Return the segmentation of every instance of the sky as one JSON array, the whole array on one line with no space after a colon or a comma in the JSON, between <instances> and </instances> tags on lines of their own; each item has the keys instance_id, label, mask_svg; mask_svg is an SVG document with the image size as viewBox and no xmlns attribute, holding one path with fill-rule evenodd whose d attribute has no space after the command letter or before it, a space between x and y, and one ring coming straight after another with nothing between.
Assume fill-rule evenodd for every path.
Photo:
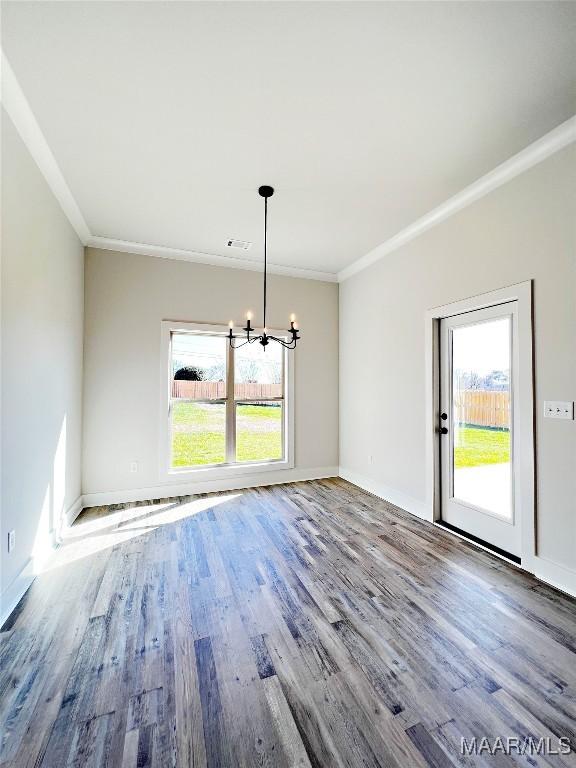
<instances>
[{"instance_id":1,"label":"sky","mask_svg":"<svg viewBox=\"0 0 576 768\"><path fill-rule=\"evenodd\" d=\"M468 326L453 328L453 366L454 370L474 371L482 375L498 370L506 371L510 369L510 318L501 318L494 320L488 321Z\"/></svg>"},{"instance_id":2,"label":"sky","mask_svg":"<svg viewBox=\"0 0 576 768\"><path fill-rule=\"evenodd\" d=\"M191 333L173 333L172 338L172 357L175 362L188 366L197 366L205 369L217 365L225 370L228 339L224 336L208 336ZM278 344L271 342L265 351L259 343L255 342L238 350L235 356L236 364L241 366L247 360L257 362L259 369L257 380L262 383L277 383L282 359L283 348Z\"/></svg>"},{"instance_id":3,"label":"sky","mask_svg":"<svg viewBox=\"0 0 576 768\"><path fill-rule=\"evenodd\" d=\"M191 366L209 367L216 364L225 364L227 339L222 336L203 336L195 334L175 333L172 337L172 355L175 360L182 361Z\"/></svg>"}]
</instances>

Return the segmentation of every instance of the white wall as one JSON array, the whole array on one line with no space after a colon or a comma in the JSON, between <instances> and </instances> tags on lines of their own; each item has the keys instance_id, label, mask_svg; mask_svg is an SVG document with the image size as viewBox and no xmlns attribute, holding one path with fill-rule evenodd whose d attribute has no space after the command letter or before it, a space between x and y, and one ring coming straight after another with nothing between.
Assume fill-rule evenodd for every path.
<instances>
[{"instance_id":1,"label":"white wall","mask_svg":"<svg viewBox=\"0 0 576 768\"><path fill-rule=\"evenodd\" d=\"M151 494L179 493L175 486L189 481L178 475L171 488L160 481L159 429L160 407L160 343L161 321L166 319L227 325L229 319L242 320L247 309L254 310L257 323L261 307L262 273L87 248L85 266L85 356L83 486L87 504L103 503L109 499L149 498ZM338 285L331 283L269 275L269 326L285 327L291 311L297 313L303 337L295 353L295 469L244 477L245 485L338 473ZM139 473L130 473L130 462L138 461Z\"/></svg>"},{"instance_id":2,"label":"white wall","mask_svg":"<svg viewBox=\"0 0 576 768\"><path fill-rule=\"evenodd\" d=\"M2 156L1 385L2 459L1 466L1 540L2 618L27 585L44 552L48 551L64 514L81 494L81 426L83 315L83 248L7 115L2 110ZM7 533L16 530L16 549L7 555Z\"/></svg>"},{"instance_id":3,"label":"white wall","mask_svg":"<svg viewBox=\"0 0 576 768\"><path fill-rule=\"evenodd\" d=\"M431 308L533 278L534 284L536 439L537 443L537 544L541 570L549 569L549 578L563 586L576 585L576 421L543 420L543 399L576 400L576 148L570 146L340 285L340 463L344 475L417 513L425 513L425 312Z\"/></svg>"}]
</instances>

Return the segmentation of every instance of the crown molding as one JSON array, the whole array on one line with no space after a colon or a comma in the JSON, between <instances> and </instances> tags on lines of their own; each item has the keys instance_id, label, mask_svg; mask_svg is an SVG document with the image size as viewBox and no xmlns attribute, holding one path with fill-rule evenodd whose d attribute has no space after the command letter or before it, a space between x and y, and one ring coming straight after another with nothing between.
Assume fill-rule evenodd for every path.
<instances>
[{"instance_id":1,"label":"crown molding","mask_svg":"<svg viewBox=\"0 0 576 768\"><path fill-rule=\"evenodd\" d=\"M110 238L98 236L90 236L86 243L87 247L155 257L167 259L179 260L214 266L262 272L264 262L205 253L191 250L173 248ZM268 264L268 272L285 276L329 282L337 282L337 275L333 273L279 265Z\"/></svg>"},{"instance_id":2,"label":"crown molding","mask_svg":"<svg viewBox=\"0 0 576 768\"><path fill-rule=\"evenodd\" d=\"M14 124L18 133L45 179L69 221L82 243L86 244L90 234L88 227L41 130L27 100L3 51L1 51L1 66L2 74L1 101L7 113Z\"/></svg>"},{"instance_id":3,"label":"crown molding","mask_svg":"<svg viewBox=\"0 0 576 768\"><path fill-rule=\"evenodd\" d=\"M2 77L0 100L27 148L82 243L89 247L252 271L262 271L262 262L189 250L121 240L92 235L42 132L4 52L0 48ZM373 264L461 210L572 143L576 140L576 119L575 115L405 228L339 272L335 273L280 265L268 264L269 273L299 278L331 282L342 282Z\"/></svg>"},{"instance_id":4,"label":"crown molding","mask_svg":"<svg viewBox=\"0 0 576 768\"><path fill-rule=\"evenodd\" d=\"M479 199L576 141L576 116L573 116L539 139L429 212L338 273L338 282L342 282L370 266Z\"/></svg>"}]
</instances>

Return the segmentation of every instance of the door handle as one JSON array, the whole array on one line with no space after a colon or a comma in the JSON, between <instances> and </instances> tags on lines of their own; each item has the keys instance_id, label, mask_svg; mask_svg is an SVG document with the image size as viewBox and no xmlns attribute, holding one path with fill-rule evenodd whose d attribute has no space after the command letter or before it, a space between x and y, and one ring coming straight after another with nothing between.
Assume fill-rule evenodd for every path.
<instances>
[{"instance_id":1,"label":"door handle","mask_svg":"<svg viewBox=\"0 0 576 768\"><path fill-rule=\"evenodd\" d=\"M447 434L448 433L448 429L445 427L441 427L439 430L440 434L443 435Z\"/></svg>"},{"instance_id":2,"label":"door handle","mask_svg":"<svg viewBox=\"0 0 576 768\"><path fill-rule=\"evenodd\" d=\"M440 417L444 422L448 417L448 415L444 412L443 412Z\"/></svg>"}]
</instances>

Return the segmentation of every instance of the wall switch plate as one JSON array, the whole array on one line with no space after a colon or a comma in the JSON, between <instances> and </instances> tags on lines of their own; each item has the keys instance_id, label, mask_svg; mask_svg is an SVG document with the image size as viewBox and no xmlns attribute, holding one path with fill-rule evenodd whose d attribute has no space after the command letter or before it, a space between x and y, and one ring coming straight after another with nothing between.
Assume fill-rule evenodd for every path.
<instances>
[{"instance_id":1,"label":"wall switch plate","mask_svg":"<svg viewBox=\"0 0 576 768\"><path fill-rule=\"evenodd\" d=\"M8 532L8 553L12 552L14 550L15 546L15 530L12 530Z\"/></svg>"},{"instance_id":2,"label":"wall switch plate","mask_svg":"<svg viewBox=\"0 0 576 768\"><path fill-rule=\"evenodd\" d=\"M549 418L574 420L574 401L544 401L544 417Z\"/></svg>"},{"instance_id":3,"label":"wall switch plate","mask_svg":"<svg viewBox=\"0 0 576 768\"><path fill-rule=\"evenodd\" d=\"M133 473L137 473L138 471L138 462L136 461L132 461L130 464L130 472Z\"/></svg>"}]
</instances>

